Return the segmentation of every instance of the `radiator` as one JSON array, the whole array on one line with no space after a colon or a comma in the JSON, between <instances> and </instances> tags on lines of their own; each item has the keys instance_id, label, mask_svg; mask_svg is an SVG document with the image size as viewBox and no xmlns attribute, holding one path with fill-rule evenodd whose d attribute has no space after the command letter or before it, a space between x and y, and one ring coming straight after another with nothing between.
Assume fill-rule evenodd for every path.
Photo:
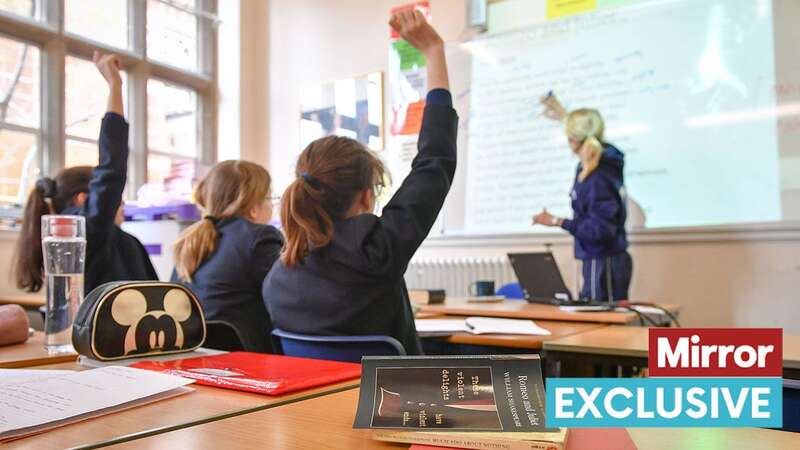
<instances>
[{"instance_id":1,"label":"radiator","mask_svg":"<svg viewBox=\"0 0 800 450\"><path fill-rule=\"evenodd\" d=\"M481 280L490 280L495 282L495 287L499 288L504 284L516 282L516 277L510 263L506 257L481 258L465 257L461 258L419 258L411 261L405 274L405 278L408 288L431 289L445 289L448 296L463 297L468 295L468 288L473 282Z\"/></svg>"}]
</instances>

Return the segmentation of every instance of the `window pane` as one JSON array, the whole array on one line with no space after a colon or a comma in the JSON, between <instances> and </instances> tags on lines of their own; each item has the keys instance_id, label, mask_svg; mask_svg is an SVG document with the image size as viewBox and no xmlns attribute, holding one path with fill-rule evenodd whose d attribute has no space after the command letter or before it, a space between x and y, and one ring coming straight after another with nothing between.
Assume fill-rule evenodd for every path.
<instances>
[{"instance_id":1,"label":"window pane","mask_svg":"<svg viewBox=\"0 0 800 450\"><path fill-rule=\"evenodd\" d=\"M180 158L151 153L148 155L147 168L147 182L150 186L150 193L156 191L168 194L165 196L160 196L162 199L167 198L173 199L177 198L186 199L190 199L193 189L193 185L196 169L196 160Z\"/></svg>"},{"instance_id":2,"label":"window pane","mask_svg":"<svg viewBox=\"0 0 800 450\"><path fill-rule=\"evenodd\" d=\"M148 148L162 152L195 158L198 154L197 139L197 94L192 90L171 85L161 81L150 79L147 87L148 99Z\"/></svg>"},{"instance_id":3,"label":"window pane","mask_svg":"<svg viewBox=\"0 0 800 450\"><path fill-rule=\"evenodd\" d=\"M4 38L0 38L0 122L5 122L39 128L39 78L40 74L39 63L39 49L35 46Z\"/></svg>"},{"instance_id":4,"label":"window pane","mask_svg":"<svg viewBox=\"0 0 800 450\"><path fill-rule=\"evenodd\" d=\"M71 139L67 139L65 143L65 167L82 166L97 166L99 159L99 152L97 143L88 143Z\"/></svg>"},{"instance_id":5,"label":"window pane","mask_svg":"<svg viewBox=\"0 0 800 450\"><path fill-rule=\"evenodd\" d=\"M158 0L149 0L147 4L147 57L179 67L191 70L197 70L197 65L198 28L197 17L193 14L166 4ZM193 4L187 8L195 8Z\"/></svg>"},{"instance_id":6,"label":"window pane","mask_svg":"<svg viewBox=\"0 0 800 450\"><path fill-rule=\"evenodd\" d=\"M128 44L128 31L127 0L66 0L64 5L65 23L66 31L84 36L91 39L114 47L127 48Z\"/></svg>"},{"instance_id":7,"label":"window pane","mask_svg":"<svg viewBox=\"0 0 800 450\"><path fill-rule=\"evenodd\" d=\"M108 86L106 82L91 61L69 56L65 60L66 87L65 92L65 131L67 135L94 139L98 138L101 120L107 109ZM127 106L127 76L124 71L121 75L123 82L123 101Z\"/></svg>"},{"instance_id":8,"label":"window pane","mask_svg":"<svg viewBox=\"0 0 800 450\"><path fill-rule=\"evenodd\" d=\"M35 0L0 0L0 10L1 10L28 17L33 17L35 14Z\"/></svg>"},{"instance_id":9,"label":"window pane","mask_svg":"<svg viewBox=\"0 0 800 450\"><path fill-rule=\"evenodd\" d=\"M24 204L28 190L34 186L37 172L37 140L34 134L18 132L7 130L0 130L0 147L4 155L0 159L0 203L15 204Z\"/></svg>"}]
</instances>

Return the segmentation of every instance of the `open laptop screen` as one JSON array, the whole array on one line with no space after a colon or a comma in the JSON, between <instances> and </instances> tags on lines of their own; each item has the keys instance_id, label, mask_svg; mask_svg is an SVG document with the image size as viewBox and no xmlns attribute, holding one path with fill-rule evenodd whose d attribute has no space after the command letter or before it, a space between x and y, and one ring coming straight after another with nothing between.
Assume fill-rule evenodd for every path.
<instances>
[{"instance_id":1,"label":"open laptop screen","mask_svg":"<svg viewBox=\"0 0 800 450\"><path fill-rule=\"evenodd\" d=\"M533 302L551 303L555 300L566 302L574 299L565 284L552 253L548 252L540 253L522 253L508 254L510 262L515 272L527 300Z\"/></svg>"}]
</instances>

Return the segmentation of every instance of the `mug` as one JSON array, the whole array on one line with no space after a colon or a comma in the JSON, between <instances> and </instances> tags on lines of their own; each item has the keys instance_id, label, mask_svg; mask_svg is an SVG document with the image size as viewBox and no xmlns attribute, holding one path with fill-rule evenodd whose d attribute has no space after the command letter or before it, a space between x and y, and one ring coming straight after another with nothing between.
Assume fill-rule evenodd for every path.
<instances>
[{"instance_id":1,"label":"mug","mask_svg":"<svg viewBox=\"0 0 800 450\"><path fill-rule=\"evenodd\" d=\"M477 297L491 296L495 296L495 282L493 281L480 280L473 283L469 286L468 291L469 295Z\"/></svg>"}]
</instances>

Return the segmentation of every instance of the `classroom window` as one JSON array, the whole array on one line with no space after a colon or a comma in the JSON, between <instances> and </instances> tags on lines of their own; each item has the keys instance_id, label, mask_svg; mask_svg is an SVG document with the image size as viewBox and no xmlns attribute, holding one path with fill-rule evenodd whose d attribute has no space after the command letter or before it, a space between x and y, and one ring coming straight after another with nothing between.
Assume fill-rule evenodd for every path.
<instances>
[{"instance_id":1,"label":"classroom window","mask_svg":"<svg viewBox=\"0 0 800 450\"><path fill-rule=\"evenodd\" d=\"M0 37L0 148L2 152L0 159L0 204L22 204L25 196L38 172L40 129L39 101L40 87L39 48L30 44Z\"/></svg>"},{"instance_id":2,"label":"classroom window","mask_svg":"<svg viewBox=\"0 0 800 450\"><path fill-rule=\"evenodd\" d=\"M197 136L198 136L197 94L192 90L152 78L148 83L148 131L147 182L152 185L158 185L171 197L185 198L191 194L199 153Z\"/></svg>"},{"instance_id":3,"label":"classroom window","mask_svg":"<svg viewBox=\"0 0 800 450\"><path fill-rule=\"evenodd\" d=\"M149 180L162 186L154 191L171 193L168 184L192 180L196 165L215 162L214 122L199 122L200 112L205 117L215 117L215 32L217 0L0 0L0 13L5 21L13 24L0 35L0 205L22 205L28 192L42 172L53 177L62 167L97 164L99 128L106 109L108 88L91 61L93 51L119 50L123 71L125 114L130 124L130 167L127 192L133 195ZM43 21L47 26L31 23L30 18Z\"/></svg>"},{"instance_id":4,"label":"classroom window","mask_svg":"<svg viewBox=\"0 0 800 450\"><path fill-rule=\"evenodd\" d=\"M149 127L148 140L149 149L169 154L192 157L198 156L197 139L197 96L194 91L158 80L152 79L148 81L148 123Z\"/></svg>"},{"instance_id":5,"label":"classroom window","mask_svg":"<svg viewBox=\"0 0 800 450\"><path fill-rule=\"evenodd\" d=\"M79 165L96 165L98 161L98 152L97 145L101 122L106 110L108 90L105 81L96 69L93 62L68 55L65 60L65 161L64 166L69 167ZM123 86L127 86L127 74L122 71ZM126 90L123 90L123 102L127 105L127 99ZM86 90L85 86L97 86Z\"/></svg>"},{"instance_id":6,"label":"classroom window","mask_svg":"<svg viewBox=\"0 0 800 450\"><path fill-rule=\"evenodd\" d=\"M195 2L186 0L167 2L160 0L147 0L147 35L148 57L161 62L194 71L198 70L198 17L195 11Z\"/></svg>"},{"instance_id":7,"label":"classroom window","mask_svg":"<svg viewBox=\"0 0 800 450\"><path fill-rule=\"evenodd\" d=\"M31 18L36 17L36 2L33 0L0 0L0 10L6 12L28 17Z\"/></svg>"},{"instance_id":8,"label":"classroom window","mask_svg":"<svg viewBox=\"0 0 800 450\"><path fill-rule=\"evenodd\" d=\"M65 21L64 25L67 32L74 33L107 45L120 48L127 48L129 31L128 24L128 0L65 0L64 7Z\"/></svg>"}]
</instances>

